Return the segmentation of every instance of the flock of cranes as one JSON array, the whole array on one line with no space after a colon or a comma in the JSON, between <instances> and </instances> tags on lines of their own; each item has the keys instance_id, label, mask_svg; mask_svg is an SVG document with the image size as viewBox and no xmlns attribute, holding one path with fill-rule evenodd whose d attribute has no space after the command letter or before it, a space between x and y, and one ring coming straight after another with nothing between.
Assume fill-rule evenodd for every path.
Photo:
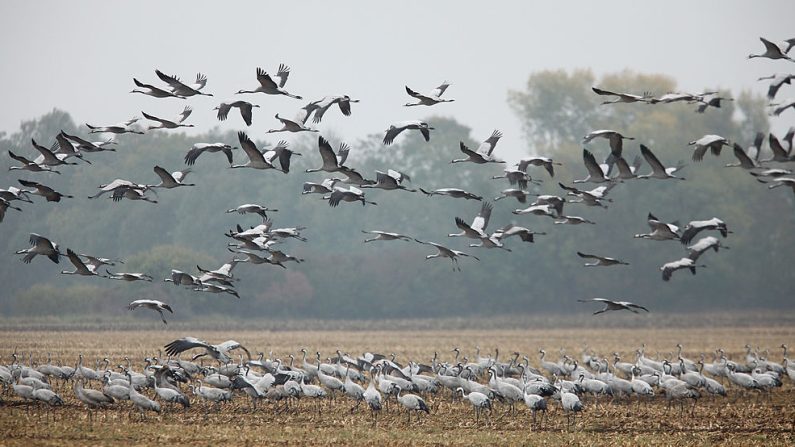
<instances>
[{"instance_id":1,"label":"flock of cranes","mask_svg":"<svg viewBox=\"0 0 795 447\"><path fill-rule=\"evenodd\" d=\"M217 411L235 400L249 400L254 411L260 401L269 403L277 413L302 399L316 402L317 413L330 412L354 412L363 404L375 422L392 405L406 413L409 424L413 413L430 415L442 402L473 407L476 423L498 411L514 417L518 406L526 406L535 427L537 412L545 413L553 401L573 424L578 413L591 406L628 403L664 399L669 407L677 402L683 412L685 402L692 402L694 411L698 398L748 397L750 392L771 396L786 380L795 381L795 367L788 358L787 345L783 344L783 363L770 360L768 351L746 345L746 353L743 359L731 360L720 347L711 353L699 353L696 361L686 356L680 343L675 353L654 357L647 356L645 344L623 357L618 353L598 355L585 345L579 360L561 349L559 361L548 360L545 349L539 349L537 362L516 351L507 361L500 360L500 351L482 357L479 347L472 358L463 357L458 347L447 355L435 353L429 362L399 360L395 354L364 353L354 358L340 350L324 361L319 351L312 357L306 348L288 355L289 362L260 353L255 360L247 348L232 339L215 345L190 336L165 344L165 355L146 357L140 370L127 356L118 364L106 358L95 360L95 369L85 365L82 353L72 367L50 358L35 362L33 354L12 354L10 364L0 366L0 381L7 396L57 407L77 400L89 410L89 418L93 417L91 410L117 407L137 409L140 413L184 410L203 400L206 412L213 406ZM646 309L633 304L607 301L606 308ZM186 361L180 355L200 350ZM339 406L340 397L353 407ZM152 303L136 303L143 307Z\"/></svg>"},{"instance_id":2,"label":"flock of cranes","mask_svg":"<svg viewBox=\"0 0 795 447\"><path fill-rule=\"evenodd\" d=\"M351 147L342 141L336 148L320 134L317 139L317 148L322 164L306 173L321 172L334 177L304 183L301 195L319 194L333 208L350 202L373 206L379 204L366 196L373 190L409 192L483 202L478 213L472 220L458 216L451 219L459 231L447 236L469 240L468 248L512 250L507 244L511 237L532 244L536 236L545 234L514 223L504 223L491 231L488 226L495 203L511 197L527 207L514 209L513 215L549 217L558 225L595 225L595 221L566 213L572 204L606 208L612 200L608 195L616 187L638 179L683 180L678 174L685 164L665 165L644 143L630 164L623 147L626 141L642 140L641 136L628 136L617 130L600 129L583 136L583 162L588 175L570 182L557 182L566 195L530 193L527 186L542 184L531 176L531 168L542 168L554 179L557 162L546 156L527 157L492 178L506 180L510 186L491 202L474 193L453 187L429 190L407 186L412 182L409 174L391 168L376 172L374 181L348 164ZM241 297L234 286L239 279L233 271L238 263L286 267L288 262L300 263L304 260L285 252L280 244L292 239L307 241L301 234L305 226L275 227L271 214L277 211L260 204L242 204L225 212L260 215L262 223L247 229L239 225L225 233L232 258L216 270L198 269L193 274L175 269L163 281L197 291ZM231 169L271 170L289 174L292 156L301 156L284 139L271 146L260 147L241 129L236 147L225 142L197 143L183 157L188 169L172 171L156 164L152 169L161 182L152 185L118 178L99 186L99 191L89 199L108 196L114 201L135 200L158 203L148 192L160 189L189 189L196 184L186 182L201 154L223 153ZM795 180L790 169L770 167L768 163L794 162L793 145L794 128L781 140L769 134L772 158L760 159L764 134L756 137L753 154L720 135L705 135L690 142L693 162L701 162L708 152L719 157L723 146L732 146L739 163L726 165L744 169L770 188L789 186L795 190ZM687 255L660 266L662 280L669 281L677 270L688 270L693 274L706 265L697 263L706 251L727 247L710 233L694 238L703 232L717 231L724 239L731 231L719 217L691 221L684 226L648 215L649 234L636 234L635 238L659 241L681 241ZM21 164L10 169L33 173L54 172L64 166L92 163L84 155L113 150L113 138L94 142L60 131L51 147L31 142L39 157L32 159L9 152L10 156ZM65 255L58 243L38 233L30 233L30 248L16 251L27 264L40 254L57 263L65 256L75 268L61 273L128 281L154 281L151 274L139 272L114 272L102 267L123 264L123 260L106 259L67 248ZM351 104L359 101L347 95L331 95L305 104L291 119L276 113L282 127L266 132L320 132L309 125L321 123L324 114L335 105L345 117L352 114ZM657 98L648 93L638 95L592 87L595 94L614 98L604 103L643 103L657 106L676 102L697 103L701 113L732 98L717 97L717 92L690 93L669 93ZM214 96L205 91L209 78L200 72L193 83L183 83L179 77L154 70L162 85L146 84L133 77L134 92L156 98L176 98L185 100L195 96ZM114 125L86 125L90 134L132 134L194 126L188 122L194 109L186 105L176 117L166 119L142 111L142 116L152 124L140 127L138 117ZM425 259L448 258L454 270L460 271L459 259L480 260L475 254L389 229L361 229L374 236L363 241L412 241L436 249ZM0 221L8 209L21 210L13 201L32 202L30 196L37 195L53 202L74 198L37 181L19 179L22 188L12 187L0 191ZM236 95L267 94L303 99L285 89L291 68L281 63L274 77L261 67L256 70L258 85L253 89L236 91ZM503 134L495 129L474 151L462 141L458 147L464 156L450 163L507 164L496 156L496 148ZM426 142L435 128L420 119L391 124L384 132L383 145L390 146L401 133L418 130ZM218 120L228 120L233 109L238 109L245 125L251 126L258 105L241 99L222 103L216 107ZM446 81L425 95L406 86L406 93L417 101L404 106L434 106L454 100L445 95L451 84ZM591 260L585 267L606 267L630 265L606 254L577 252L580 257ZM762 38L766 53L748 56L792 60L787 54L793 45L780 46ZM164 324L163 310L173 311L166 303L147 299L130 302L129 309L145 308L159 312ZM644 306L613 299L597 298L611 310L647 310ZM789 83L793 75L772 75L769 95L771 102L783 84ZM595 151L598 141L606 141L610 151L600 164ZM792 104L776 104L773 113L777 115ZM650 173L640 173L644 161L652 168ZM578 185L587 183L597 184L592 190ZM234 160L242 152L243 162Z\"/></svg>"},{"instance_id":3,"label":"flock of cranes","mask_svg":"<svg viewBox=\"0 0 795 447\"><path fill-rule=\"evenodd\" d=\"M730 359L722 348L689 359L679 344L676 354L648 356L644 346L624 353L595 353L586 347L578 359L561 352L558 362L550 359L542 348L537 355L515 353L507 360L477 352L469 359L456 347L453 354L435 355L428 361L370 352L354 358L340 349L329 359L305 349L288 355L289 361L259 353L256 359L246 347L232 339L215 345L191 336L165 344L163 353L143 359L142 367L126 357L123 363L98 358L91 369L81 354L73 364L14 353L9 364L0 366L0 380L6 396L53 407L80 402L93 418L95 409L133 408L142 414L182 411L200 402L219 411L241 400L272 405L275 411L287 411L298 400L313 400L317 413L369 411L373 420L401 411L408 419L430 417L444 401L457 408L471 407L476 425L498 412L516 417L518 407L524 406L534 425L542 423L549 407L558 407L572 424L578 414L607 400L616 403L667 401L666 405L692 403L694 410L698 399L773 393L787 380L795 380L795 369L783 344L783 362L772 361L769 352L749 347L743 360ZM573 205L608 208L612 189L637 179L679 180L683 162L668 167L644 143L631 163L625 157L624 142L642 139L613 130L596 130L583 137L584 146L606 140L610 150L601 164L593 150L582 149L586 177L558 184L565 195L530 193L527 186L541 184L531 176L532 168L542 168L551 179L559 163L546 156L527 157L492 178L507 180L509 187L492 199L453 186L431 190L410 186L410 175L392 168L376 172L374 181L347 164L351 147L341 141L336 148L320 134L316 142L321 164L306 173L321 172L335 176L303 185L301 196L317 194L333 208L348 203L377 206L366 194L378 189L481 202L476 216L452 216L450 240L465 239L469 248L511 251L508 241L528 243L545 234L511 222L488 227L496 203L511 198L523 205L512 213L526 220L547 216L557 225L592 225L596 222L563 212ZM279 210L248 202L218 212L256 216L262 223L248 228L238 224L226 233L231 260L212 270L197 265L194 274L174 269L162 281L198 292L224 294L239 298L234 270L241 263L281 267L305 262L280 248L288 241L306 242L301 225L277 227L271 217ZM693 220L683 225L648 213L649 233L633 235L638 239L681 242L686 256L660 266L661 278L668 282L679 269L695 274L706 251L719 252L732 230L718 217ZM760 159L764 135L758 134L751 152L719 135L706 135L690 142L693 161L699 162L709 153L719 157L724 146L731 146L738 161L726 167L741 167L770 188L795 187L791 170L767 165L793 162L793 128L781 139L771 134L768 138L772 158ZM289 172L291 157L303 155L292 150L286 140L261 148L242 130L236 146L222 142L196 144L185 154L185 165L194 166L203 154L223 153L230 167ZM65 256L75 268L61 274L102 277L125 282L155 281L148 273L117 271L125 261L81 253L39 234L30 233L30 247L16 252L28 264L41 254L57 264ZM32 159L8 152L20 164L11 170L57 173L64 166L91 164L84 154L115 150L113 138L93 142L61 131L50 148L31 141L39 156ZM100 186L91 199L107 196L114 201L137 200L158 203L148 192L160 189L189 189L196 184L186 182L192 168L172 171L157 164L152 169L161 182L152 185L118 178ZM306 104L292 119L275 114L282 127L267 132L320 132L307 123L319 124L327 111L336 105L344 116L351 115L351 104L359 101L346 95L333 95ZM460 259L480 260L476 255L390 229L362 229L364 243L416 243L434 250L426 259L447 258L458 272ZM657 97L616 92L593 87L595 94L615 97L604 104L629 103L665 104L680 101L697 104L700 114L728 99L709 92L698 94L673 93ZM135 80L136 92L156 98L206 96L207 77L200 73L191 85L156 69L162 88ZM8 209L21 211L14 201L32 203L31 195L53 202L75 198L36 181L20 179L20 186L0 190L0 222ZM153 123L143 131L136 118L108 126L86 125L91 133L143 133L150 130L188 127L192 109L187 105L177 117L165 119L142 111L142 116ZM464 157L450 162L507 165L494 154L502 133L497 129L473 151L463 142L458 146ZM273 77L258 67L258 87L237 94L261 93L303 99L285 89L291 69L282 63ZM391 124L384 132L383 145L390 146L403 131L419 131L426 142L434 129L428 122L415 120ZM589 298L576 301L604 306L593 315L614 311L650 312L643 304L609 298ZM432 106L454 100L444 96L451 83L445 82L425 95L406 86L406 93L417 101L405 106ZM219 121L230 119L231 110L237 108L246 126L253 124L255 103L239 100L222 103L216 108ZM632 268L630 262L599 253L576 251L586 267ZM144 309L158 313L163 323L174 311L168 303L140 298L128 304L129 311ZM787 55L795 40L784 48L762 38L767 51L758 57L793 60ZM769 92L770 101L795 75L773 75ZM775 116L795 103L773 104ZM639 172L645 160L652 172ZM593 190L576 185L594 183ZM246 159L234 162L242 151Z\"/></svg>"}]
</instances>

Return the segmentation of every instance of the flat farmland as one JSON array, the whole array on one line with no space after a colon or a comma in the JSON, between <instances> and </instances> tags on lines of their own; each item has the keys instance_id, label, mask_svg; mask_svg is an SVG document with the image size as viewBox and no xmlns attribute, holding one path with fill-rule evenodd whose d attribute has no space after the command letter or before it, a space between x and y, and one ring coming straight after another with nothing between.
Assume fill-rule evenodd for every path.
<instances>
[{"instance_id":1,"label":"flat farmland","mask_svg":"<svg viewBox=\"0 0 795 447\"><path fill-rule=\"evenodd\" d=\"M406 413L392 399L375 423L364 404L351 414L352 402L343 396L317 403L304 398L286 408L284 403L261 401L253 411L248 397L237 391L233 400L216 408L191 395L191 407L185 411L165 404L162 414L148 413L143 419L128 401L96 412L90 420L88 410L76 399L70 383L54 383L54 389L65 399L65 406L49 408L37 403L27 405L9 389L3 393L0 408L0 445L217 445L229 443L241 445L628 445L792 445L795 441L795 393L792 383L785 377L783 386L768 393L744 391L722 379L728 390L728 397L713 397L704 392L691 411L689 402L682 412L677 404L670 408L660 390L652 400L623 399L610 402L608 398L581 397L586 408L570 425L558 402L549 398L549 412L534 426L530 411L520 402L513 415L504 404L495 403L491 416L477 424L469 402L451 401L448 389L426 397L431 413L408 421ZM305 347L311 352L320 351L325 359L339 349L355 357L363 352L395 353L397 362L417 361L428 364L436 351L441 361L453 362L455 346L473 361L477 345L484 356L500 348L500 360L506 360L514 351L529 356L531 365L539 367L539 348L547 350L547 360L558 361L560 349L575 359L580 359L584 344L600 356L612 359L612 352L620 353L623 361L634 361L634 351L644 343L647 357L676 357L676 343L684 344L683 356L696 360L705 352L709 363L716 348L723 348L731 360L743 361L746 344L768 350L770 361L782 362L781 343L795 344L795 326L765 326L739 328L548 329L474 330L444 329L276 331L262 330L218 331L175 329L104 331L0 331L2 364L11 364L11 353L32 354L35 362L46 363L47 356L73 366L81 352L93 368L95 359L108 357L113 365L124 363L123 358L130 356L135 370L141 372L144 357L159 356L158 350L170 341L190 334L215 344L231 338L248 347L253 355L260 351L289 363L289 354L295 354L300 367L300 349Z\"/></svg>"}]
</instances>

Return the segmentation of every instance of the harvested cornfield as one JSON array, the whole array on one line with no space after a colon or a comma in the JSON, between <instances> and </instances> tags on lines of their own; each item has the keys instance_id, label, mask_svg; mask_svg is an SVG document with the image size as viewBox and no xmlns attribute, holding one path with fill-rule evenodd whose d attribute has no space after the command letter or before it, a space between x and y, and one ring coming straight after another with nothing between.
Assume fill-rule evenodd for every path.
<instances>
[{"instance_id":1,"label":"harvested cornfield","mask_svg":"<svg viewBox=\"0 0 795 447\"><path fill-rule=\"evenodd\" d=\"M109 408L90 412L75 396L71 382L52 381L55 391L63 397L65 405L53 408L39 402L25 403L8 386L0 408L0 433L4 445L151 445L156 442L171 445L218 445L222 443L282 445L524 445L528 444L629 445L698 445L721 444L750 445L782 445L795 443L795 413L793 384L785 377L783 385L768 392L742 390L721 378L728 391L727 397L711 396L702 390L700 400L670 406L658 389L654 398L624 397L620 398L581 396L584 408L573 420L565 416L558 402L548 397L549 410L545 417L539 412L536 423L522 401L517 403L514 412L498 401L476 424L472 406L459 398L452 402L449 389L424 396L431 413L412 416L409 424L407 413L392 397L375 420L364 403L351 413L352 401L341 394L318 403L306 397L290 403L260 400L255 411L248 396L237 390L232 401L216 405L202 401L183 386L192 401L188 410L161 402L162 412L142 415L128 402L117 403ZM324 361L339 349L355 357L364 352L394 353L399 364L411 360L429 364L436 351L440 362L452 363L456 346L462 350L460 361L475 362L475 346L481 347L480 356L493 355L495 347L500 349L499 361L508 361L514 351L529 357L530 365L539 367L539 348L547 350L547 361L558 361L559 349L579 361L584 343L594 352L611 359L615 351L625 360L634 359L634 350L644 344L648 357L676 356L676 343L684 345L682 356L695 359L722 346L728 358L744 363L745 345L769 349L770 360L781 361L778 346L795 338L795 330L790 327L745 328L741 333L731 329L630 329L465 331L340 331L238 332L200 331L190 334L213 343L232 338L256 353L264 350L266 357L280 358L289 364L289 354L297 355L296 366L301 366L300 348L321 352ZM74 365L82 352L86 366L95 367L95 359L108 358L110 366L125 364L124 357L130 357L134 370L141 372L144 357L158 357L165 343L185 335L182 331L45 331L37 332L1 332L3 364L10 363L14 349L26 364L31 353L35 363L45 363L49 354L53 362ZM143 394L154 398L152 390L141 390ZM85 387L102 388L93 382Z\"/></svg>"}]
</instances>

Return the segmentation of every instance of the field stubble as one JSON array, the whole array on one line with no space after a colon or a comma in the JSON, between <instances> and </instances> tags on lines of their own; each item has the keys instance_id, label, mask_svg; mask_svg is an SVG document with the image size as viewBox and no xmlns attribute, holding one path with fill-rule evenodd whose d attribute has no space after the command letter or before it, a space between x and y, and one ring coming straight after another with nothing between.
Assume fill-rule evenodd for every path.
<instances>
[{"instance_id":1,"label":"field stubble","mask_svg":"<svg viewBox=\"0 0 795 447\"><path fill-rule=\"evenodd\" d=\"M770 398L729 387L729 398L700 398L691 415L690 409L668 408L663 397L657 396L650 402L638 402L634 399L611 404L604 398L597 404L589 397L584 398L586 409L571 427L557 404L551 401L549 414L541 424L533 426L529 410L518 404L516 415L507 414L507 408L497 403L489 421L476 424L471 405L459 402L451 403L447 390L428 399L432 413L408 424L405 412L398 413L393 401L375 425L364 405L351 414L349 401L342 397L323 403L323 412L318 416L314 403L305 399L285 411L282 404L264 403L252 412L247 396L237 396L232 403L223 404L220 411L194 399L188 411L166 406L163 415L147 414L144 421L126 402L98 412L92 422L70 389L57 389L67 402L64 407L51 410L35 404L28 407L11 394L4 394L0 406L0 445L148 445L164 443L171 445L217 445L232 442L239 446L259 444L276 445L343 445L366 444L391 445L709 445L713 444L760 445L795 445L795 387L787 380ZM558 330L288 331L189 331L181 330L113 331L0 331L2 360L7 362L12 351L33 353L34 359L45 360L48 352L66 364L73 364L80 352L88 359L109 357L114 365L121 363L125 355L137 360L135 368L140 370L142 357L157 355L157 350L173 339L190 334L215 343L232 338L251 348L252 352L265 351L284 359L304 347L330 357L337 348L354 355L366 351L397 354L397 361L412 359L428 362L436 350L443 361L452 360L454 346L474 358L474 346L481 346L483 355L499 346L503 361L516 350L528 356L537 365L537 350L543 347L556 360L559 347L578 360L584 342L603 357L619 351L626 359L632 359L632 351L645 342L647 355L668 355L679 342L685 346L684 355L693 358L722 346L733 359L743 358L745 343L771 349L771 359L780 361L779 345L795 340L795 328L788 326L768 327L684 329L564 329Z\"/></svg>"}]
</instances>

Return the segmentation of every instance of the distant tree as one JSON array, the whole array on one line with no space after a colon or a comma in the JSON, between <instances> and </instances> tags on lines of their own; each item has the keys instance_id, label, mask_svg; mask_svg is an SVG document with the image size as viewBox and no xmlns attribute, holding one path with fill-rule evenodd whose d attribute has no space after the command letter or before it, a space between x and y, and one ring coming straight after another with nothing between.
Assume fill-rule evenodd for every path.
<instances>
[{"instance_id":1,"label":"distant tree","mask_svg":"<svg viewBox=\"0 0 795 447\"><path fill-rule=\"evenodd\" d=\"M598 115L590 88L594 83L594 76L590 70L576 70L571 73L561 69L537 72L530 75L524 90L508 92L508 101L521 120L530 146L544 151L566 141L581 139L589 130L590 122Z\"/></svg>"},{"instance_id":2,"label":"distant tree","mask_svg":"<svg viewBox=\"0 0 795 447\"><path fill-rule=\"evenodd\" d=\"M27 148L31 147L30 138L36 139L38 143L48 147L55 142L55 137L62 129L68 133L72 133L76 130L76 125L68 113L55 107L52 111L36 119L23 121L20 125L19 131L7 137L4 132L0 137L0 140L7 140L3 143L18 148Z\"/></svg>"}]
</instances>

